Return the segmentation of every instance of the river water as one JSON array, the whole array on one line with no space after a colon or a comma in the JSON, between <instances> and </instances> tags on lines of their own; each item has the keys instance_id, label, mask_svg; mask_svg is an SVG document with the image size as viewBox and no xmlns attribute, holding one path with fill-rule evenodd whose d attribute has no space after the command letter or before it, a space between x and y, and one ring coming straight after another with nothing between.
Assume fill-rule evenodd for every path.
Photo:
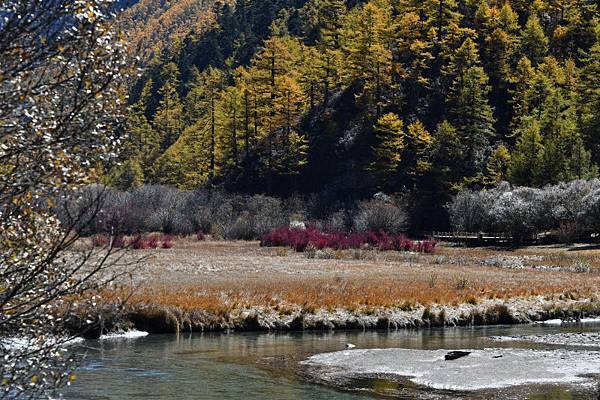
<instances>
[{"instance_id":1,"label":"river water","mask_svg":"<svg viewBox=\"0 0 600 400\"><path fill-rule=\"evenodd\" d=\"M133 339L88 340L75 348L76 355L81 359L76 381L64 393L66 399L183 399L215 399L219 400L240 399L256 400L347 399L371 399L384 396L406 399L555 399L599 399L597 388L592 386L531 385L503 390L493 390L474 392L457 392L434 390L405 381L376 378L363 379L335 388L310 382L298 363L315 354L344 350L348 343L355 344L357 349L392 348L435 350L502 348L545 349L570 348L570 345L540 344L523 341L492 341L490 336L542 335L559 333L600 332L600 324L580 326L542 326L536 325L416 330L353 332L192 334L170 335L150 335ZM600 351L600 346L586 349L590 351Z\"/></svg>"}]
</instances>

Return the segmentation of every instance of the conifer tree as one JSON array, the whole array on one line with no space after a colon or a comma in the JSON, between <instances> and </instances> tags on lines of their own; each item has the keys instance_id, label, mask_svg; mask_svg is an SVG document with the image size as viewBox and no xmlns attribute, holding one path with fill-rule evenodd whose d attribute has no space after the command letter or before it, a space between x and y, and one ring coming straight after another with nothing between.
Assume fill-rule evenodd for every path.
<instances>
[{"instance_id":1,"label":"conifer tree","mask_svg":"<svg viewBox=\"0 0 600 400\"><path fill-rule=\"evenodd\" d=\"M411 186L416 185L418 179L430 171L431 167L430 157L431 149L434 143L433 137L427 130L421 121L418 120L408 125L405 137L404 149L401 156L401 163L404 171L410 181Z\"/></svg>"},{"instance_id":2,"label":"conifer tree","mask_svg":"<svg viewBox=\"0 0 600 400\"><path fill-rule=\"evenodd\" d=\"M366 102L367 106L374 105L376 109L376 116L379 116L383 104L383 88L389 81L391 74L391 61L392 55L389 44L391 33L390 29L391 21L391 8L385 4L379 4L373 1L366 4L361 8L352 10L348 17L348 24L344 32L344 51L348 69L348 84L358 79L364 86L363 98Z\"/></svg>"},{"instance_id":3,"label":"conifer tree","mask_svg":"<svg viewBox=\"0 0 600 400\"><path fill-rule=\"evenodd\" d=\"M510 165L511 159L509 151L503 144L499 144L495 149L490 157L486 166L486 183L494 185L508 179L508 169Z\"/></svg>"},{"instance_id":4,"label":"conifer tree","mask_svg":"<svg viewBox=\"0 0 600 400\"><path fill-rule=\"evenodd\" d=\"M342 53L341 53L344 22L347 12L346 6L344 0L324 0L320 2L319 13L320 28L319 33L319 39L316 48L318 52L317 64L314 65L322 71L314 75L320 80L321 91L323 99L327 100L333 90L337 89L340 83Z\"/></svg>"},{"instance_id":5,"label":"conifer tree","mask_svg":"<svg viewBox=\"0 0 600 400\"><path fill-rule=\"evenodd\" d=\"M242 143L243 116L244 112L243 94L237 86L231 86L224 90L218 104L217 117L219 127L218 132L219 162L221 169L229 167L239 167L240 163L240 151Z\"/></svg>"},{"instance_id":6,"label":"conifer tree","mask_svg":"<svg viewBox=\"0 0 600 400\"><path fill-rule=\"evenodd\" d=\"M512 107L512 111L511 130L513 131L517 129L521 122L521 119L526 116L531 112L533 95L531 91L531 86L535 76L535 71L530 60L526 57L522 57L517 64L516 69L511 79L511 91L510 89L511 98L510 102Z\"/></svg>"},{"instance_id":7,"label":"conifer tree","mask_svg":"<svg viewBox=\"0 0 600 400\"><path fill-rule=\"evenodd\" d=\"M600 163L600 29L599 27L598 41L590 50L589 54L585 61L585 65L583 68L581 84L582 118L582 126L586 144L592 150L593 160L596 164Z\"/></svg>"},{"instance_id":8,"label":"conifer tree","mask_svg":"<svg viewBox=\"0 0 600 400\"><path fill-rule=\"evenodd\" d=\"M401 160L401 154L405 147L405 134L403 130L403 122L395 113L387 113L380 117L374 126L376 143L373 149L373 160L368 168L381 183L387 178L392 178L396 172Z\"/></svg>"},{"instance_id":9,"label":"conifer tree","mask_svg":"<svg viewBox=\"0 0 600 400\"><path fill-rule=\"evenodd\" d=\"M448 121L444 120L437 127L434 136L434 145L432 151L432 162L434 174L438 176L441 182L446 187L443 189L455 189L459 184L462 179L463 173L463 165L456 160L463 160L463 147L460 136L457 131Z\"/></svg>"},{"instance_id":10,"label":"conifer tree","mask_svg":"<svg viewBox=\"0 0 600 400\"><path fill-rule=\"evenodd\" d=\"M187 119L194 128L194 133L202 130L207 132L209 140L206 144L208 151L209 166L211 176L215 176L217 168L216 161L217 143L217 107L224 85L225 78L223 72L213 67L209 67L204 71L195 75L191 84L191 88L185 100L185 106Z\"/></svg>"},{"instance_id":11,"label":"conifer tree","mask_svg":"<svg viewBox=\"0 0 600 400\"><path fill-rule=\"evenodd\" d=\"M169 63L164 66L161 72L161 76L164 83L159 91L160 100L153 122L154 127L159 134L161 139L161 148L164 150L174 143L184 129L183 118L183 106L180 100L177 90L179 86L179 73L177 67L174 63Z\"/></svg>"},{"instance_id":12,"label":"conifer tree","mask_svg":"<svg viewBox=\"0 0 600 400\"><path fill-rule=\"evenodd\" d=\"M544 148L540 131L541 128L539 123L534 117L526 117L521 119L520 125L517 132L518 138L516 147L511 156L511 162L509 170L509 174L512 183L524 186L536 186L540 184L540 178L543 168L544 152Z\"/></svg>"},{"instance_id":13,"label":"conifer tree","mask_svg":"<svg viewBox=\"0 0 600 400\"><path fill-rule=\"evenodd\" d=\"M471 39L467 39L457 51L454 60L454 78L449 99L451 122L456 128L463 141L463 147L464 163L467 175L474 175L481 172L490 141L495 136L493 112L487 97L490 89L488 85L488 78L480 64L475 44Z\"/></svg>"},{"instance_id":14,"label":"conifer tree","mask_svg":"<svg viewBox=\"0 0 600 400\"><path fill-rule=\"evenodd\" d=\"M524 54L534 65L536 65L541 62L548 52L548 38L547 38L536 14L532 12L522 32L521 41L521 47Z\"/></svg>"}]
</instances>

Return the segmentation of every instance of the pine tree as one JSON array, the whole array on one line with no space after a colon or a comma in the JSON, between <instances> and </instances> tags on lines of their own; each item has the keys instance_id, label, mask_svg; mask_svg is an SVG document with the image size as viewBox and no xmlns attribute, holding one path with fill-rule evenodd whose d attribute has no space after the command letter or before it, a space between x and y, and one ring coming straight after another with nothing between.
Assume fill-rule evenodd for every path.
<instances>
[{"instance_id":1,"label":"pine tree","mask_svg":"<svg viewBox=\"0 0 600 400\"><path fill-rule=\"evenodd\" d=\"M486 166L486 183L494 185L508 179L508 169L510 165L511 159L509 151L503 144L499 144L490 157Z\"/></svg>"},{"instance_id":2,"label":"pine tree","mask_svg":"<svg viewBox=\"0 0 600 400\"><path fill-rule=\"evenodd\" d=\"M319 78L322 96L324 100L328 99L332 91L336 90L340 86L341 74L342 54L341 49L342 47L344 19L347 13L346 5L344 0L321 0L318 13L320 22L319 37L316 48L319 56L316 61L315 67L319 68L320 72L315 74L315 77Z\"/></svg>"},{"instance_id":3,"label":"pine tree","mask_svg":"<svg viewBox=\"0 0 600 400\"><path fill-rule=\"evenodd\" d=\"M524 186L536 186L541 183L540 176L542 172L544 156L544 148L540 131L540 124L535 118L529 117L521 118L521 122L517 132L518 138L516 147L511 156L511 163L509 169L509 174L511 183Z\"/></svg>"},{"instance_id":4,"label":"pine tree","mask_svg":"<svg viewBox=\"0 0 600 400\"><path fill-rule=\"evenodd\" d=\"M161 148L165 150L176 141L184 128L183 119L183 106L180 100L177 90L179 83L179 74L177 67L174 63L169 63L164 66L161 73L164 83L159 92L160 100L153 122L154 127L159 134L161 139Z\"/></svg>"},{"instance_id":5,"label":"pine tree","mask_svg":"<svg viewBox=\"0 0 600 400\"><path fill-rule=\"evenodd\" d=\"M405 145L405 134L403 130L403 122L395 113L388 113L380 117L374 126L376 144L373 149L373 160L370 165L369 169L380 183L396 174L399 165L401 160L401 155Z\"/></svg>"},{"instance_id":6,"label":"pine tree","mask_svg":"<svg viewBox=\"0 0 600 400\"><path fill-rule=\"evenodd\" d=\"M460 136L457 131L448 121L444 120L438 125L434 135L434 144L432 150L432 163L434 174L438 176L445 189L456 189L463 176L463 164L456 160L463 160L463 147Z\"/></svg>"},{"instance_id":7,"label":"pine tree","mask_svg":"<svg viewBox=\"0 0 600 400\"><path fill-rule=\"evenodd\" d=\"M511 98L510 103L512 107L512 111L511 130L514 131L521 123L521 119L529 114L532 110L532 97L531 86L536 73L530 61L527 57L522 57L517 64L516 70L511 79L511 91L510 89Z\"/></svg>"},{"instance_id":8,"label":"pine tree","mask_svg":"<svg viewBox=\"0 0 600 400\"><path fill-rule=\"evenodd\" d=\"M588 57L586 58L582 73L581 92L581 99L583 103L581 106L582 112L582 126L587 147L592 150L592 158L595 163L600 163L600 31L598 37L598 41L590 50Z\"/></svg>"},{"instance_id":9,"label":"pine tree","mask_svg":"<svg viewBox=\"0 0 600 400\"><path fill-rule=\"evenodd\" d=\"M433 137L427 130L421 121L418 120L408 125L405 140L404 150L402 156L402 165L406 167L406 171L411 178L413 185L416 183L417 179L427 173L431 168L429 157L434 141Z\"/></svg>"},{"instance_id":10,"label":"pine tree","mask_svg":"<svg viewBox=\"0 0 600 400\"><path fill-rule=\"evenodd\" d=\"M240 153L242 141L243 117L244 113L243 94L237 86L230 86L223 92L217 107L218 132L219 162L221 169L226 169L232 167L236 168L240 166Z\"/></svg>"},{"instance_id":11,"label":"pine tree","mask_svg":"<svg viewBox=\"0 0 600 400\"><path fill-rule=\"evenodd\" d=\"M456 128L463 141L464 151L463 149L464 161L467 175L473 176L481 172L490 141L495 136L493 112L487 97L489 93L488 78L480 64L475 44L472 40L467 39L456 53L453 66L454 78L449 99L451 122Z\"/></svg>"},{"instance_id":12,"label":"pine tree","mask_svg":"<svg viewBox=\"0 0 600 400\"><path fill-rule=\"evenodd\" d=\"M529 18L522 32L521 41L521 47L523 52L535 66L542 61L548 51L548 40L541 25L537 16L532 13Z\"/></svg>"},{"instance_id":13,"label":"pine tree","mask_svg":"<svg viewBox=\"0 0 600 400\"><path fill-rule=\"evenodd\" d=\"M362 99L366 101L367 107L374 105L376 109L375 115L379 116L381 109L384 105L383 98L383 87L389 83L392 54L390 49L391 27L391 8L381 6L374 2L369 2L361 8L352 10L348 17L348 23L344 32L344 52L348 70L347 83L351 83L357 80L362 83L364 89Z\"/></svg>"},{"instance_id":14,"label":"pine tree","mask_svg":"<svg viewBox=\"0 0 600 400\"><path fill-rule=\"evenodd\" d=\"M106 178L106 182L107 184L120 190L129 190L141 186L144 182L144 174L142 168L135 158L131 158L113 168L110 173Z\"/></svg>"},{"instance_id":15,"label":"pine tree","mask_svg":"<svg viewBox=\"0 0 600 400\"><path fill-rule=\"evenodd\" d=\"M210 140L206 144L209 150L208 155L210 166L211 175L215 177L217 168L216 161L217 143L217 122L216 118L218 101L225 84L225 78L223 72L213 67L208 67L205 71L194 75L190 90L185 99L185 114L191 126L197 125L194 131L198 131L198 126L205 126Z\"/></svg>"}]
</instances>

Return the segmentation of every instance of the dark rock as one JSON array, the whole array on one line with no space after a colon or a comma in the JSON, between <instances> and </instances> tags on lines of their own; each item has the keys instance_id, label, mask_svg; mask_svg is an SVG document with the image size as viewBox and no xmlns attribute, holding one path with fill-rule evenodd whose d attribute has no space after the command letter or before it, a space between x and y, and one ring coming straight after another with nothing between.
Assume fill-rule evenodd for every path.
<instances>
[{"instance_id":1,"label":"dark rock","mask_svg":"<svg viewBox=\"0 0 600 400\"><path fill-rule=\"evenodd\" d=\"M460 351L451 351L445 355L445 360L455 360L469 355L472 352Z\"/></svg>"}]
</instances>

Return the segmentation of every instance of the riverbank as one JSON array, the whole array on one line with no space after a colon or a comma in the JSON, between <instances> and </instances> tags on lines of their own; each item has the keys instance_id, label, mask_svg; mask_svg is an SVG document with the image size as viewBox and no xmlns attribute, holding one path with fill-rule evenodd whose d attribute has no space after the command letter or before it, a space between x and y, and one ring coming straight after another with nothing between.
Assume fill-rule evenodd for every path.
<instances>
[{"instance_id":1,"label":"riverbank","mask_svg":"<svg viewBox=\"0 0 600 400\"><path fill-rule=\"evenodd\" d=\"M145 266L133 274L131 281L123 282L121 292L105 295L121 295L132 289L125 314L126 325L153 333L192 331L227 331L365 329L388 329L525 323L558 318L568 320L600 315L600 252L590 247L528 247L514 250L487 248L461 248L442 245L432 254L367 250L325 251L317 255L296 252L281 248L260 248L256 242L199 241L192 238L177 238L170 249L132 250L132 257L149 257Z\"/></svg>"}]
</instances>

